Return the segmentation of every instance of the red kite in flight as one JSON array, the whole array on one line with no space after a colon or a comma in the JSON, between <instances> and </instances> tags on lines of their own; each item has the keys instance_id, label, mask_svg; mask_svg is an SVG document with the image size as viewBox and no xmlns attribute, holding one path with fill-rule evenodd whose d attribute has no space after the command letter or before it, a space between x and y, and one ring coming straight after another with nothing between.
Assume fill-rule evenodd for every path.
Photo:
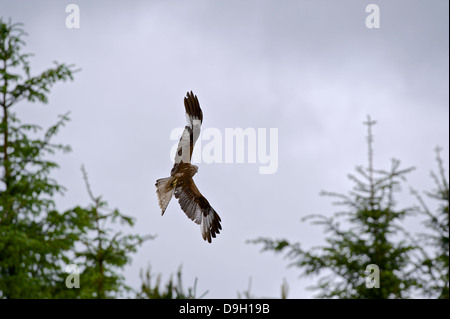
<instances>
[{"instance_id":1,"label":"red kite in flight","mask_svg":"<svg viewBox=\"0 0 450 319\"><path fill-rule=\"evenodd\" d=\"M200 225L203 239L211 244L211 237L214 238L220 233L221 228L220 217L210 205L206 198L202 195L196 186L192 178L198 172L198 166L190 164L195 143L199 136L203 115L197 97L190 91L184 99L185 108L188 121L188 125L186 126L180 139L175 157L175 163L171 171L171 176L167 178L158 179L155 185L157 189L157 193L160 207L163 215L173 195L177 198L182 209L188 217L196 223Z\"/></svg>"}]
</instances>

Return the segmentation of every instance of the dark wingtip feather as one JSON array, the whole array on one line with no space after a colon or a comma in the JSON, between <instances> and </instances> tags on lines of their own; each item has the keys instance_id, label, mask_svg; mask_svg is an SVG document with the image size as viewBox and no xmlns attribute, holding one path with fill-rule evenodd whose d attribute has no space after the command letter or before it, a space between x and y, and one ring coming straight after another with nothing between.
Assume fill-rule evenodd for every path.
<instances>
[{"instance_id":1,"label":"dark wingtip feather","mask_svg":"<svg viewBox=\"0 0 450 319\"><path fill-rule=\"evenodd\" d=\"M203 116L198 99L196 95L194 95L192 91L188 92L187 93L185 99L184 97L185 110L189 117L193 117L199 119L202 123L203 117Z\"/></svg>"}]
</instances>

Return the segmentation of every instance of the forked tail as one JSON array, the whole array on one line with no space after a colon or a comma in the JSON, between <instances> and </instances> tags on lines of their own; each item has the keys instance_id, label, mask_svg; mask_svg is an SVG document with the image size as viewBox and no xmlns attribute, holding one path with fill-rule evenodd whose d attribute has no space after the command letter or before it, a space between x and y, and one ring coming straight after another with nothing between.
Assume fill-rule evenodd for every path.
<instances>
[{"instance_id":1,"label":"forked tail","mask_svg":"<svg viewBox=\"0 0 450 319\"><path fill-rule=\"evenodd\" d=\"M162 215L163 215L174 193L175 187L171 186L172 181L172 177L167 177L169 178L165 178L159 179L157 180L155 185L157 189L157 193L159 202L159 205L162 210Z\"/></svg>"}]
</instances>

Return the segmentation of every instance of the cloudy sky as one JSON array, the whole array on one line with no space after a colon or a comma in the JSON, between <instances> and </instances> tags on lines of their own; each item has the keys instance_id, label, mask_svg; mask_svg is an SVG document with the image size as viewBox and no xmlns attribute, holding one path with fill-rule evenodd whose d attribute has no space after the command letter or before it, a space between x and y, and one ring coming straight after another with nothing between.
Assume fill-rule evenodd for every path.
<instances>
[{"instance_id":1,"label":"cloudy sky","mask_svg":"<svg viewBox=\"0 0 450 319\"><path fill-rule=\"evenodd\" d=\"M158 236L142 246L125 272L128 284L139 287L139 270L151 264L153 273L163 273L163 282L182 265L185 286L191 285L198 276L198 294L209 289L208 298L234 298L246 288L251 277L253 295L279 297L283 277L289 282L291 298L311 298L315 294L305 288L313 281L298 280L299 270L286 268L287 261L270 253L260 253L260 247L247 244L246 240L264 236L301 242L306 247L322 243L323 229L299 221L304 216L315 212L330 215L338 209L331 204L332 199L319 196L321 190L345 192L353 186L346 177L356 166L367 162L366 128L362 123L369 114L375 121L375 164L380 168L389 168L391 157L401 159L403 167L415 166L399 198L405 206L414 202L407 189L430 190L434 185L428 174L435 166L435 145L444 146L443 157L448 170L449 121L448 64L448 1L226 1L10 1L0 0L0 17L23 23L28 36L26 50L35 54L31 59L32 73L37 74L51 66L53 61L72 63L82 70L76 74L74 81L53 86L48 105L22 103L14 108L22 120L46 127L54 123L58 115L71 111L71 120L56 139L71 145L74 152L53 158L62 166L53 174L67 189L66 196L57 198L60 209L90 203L79 168L83 163L88 171L93 192L137 220L133 232ZM218 132L224 142L226 129L267 130L277 128L277 170L272 174L260 174L261 161L240 163L201 163L194 181L222 219L223 232L210 245L202 240L199 227L186 218L176 201L172 201L163 218L158 206L154 183L156 179L169 176L172 165L170 151L175 142L169 138L172 131L185 125L183 98L190 89L198 96L204 113L203 129ZM366 28L366 5L376 3L380 9L380 28ZM76 3L80 10L80 28L66 28L66 5ZM202 147L208 144L208 136L202 136Z\"/></svg>"}]
</instances>

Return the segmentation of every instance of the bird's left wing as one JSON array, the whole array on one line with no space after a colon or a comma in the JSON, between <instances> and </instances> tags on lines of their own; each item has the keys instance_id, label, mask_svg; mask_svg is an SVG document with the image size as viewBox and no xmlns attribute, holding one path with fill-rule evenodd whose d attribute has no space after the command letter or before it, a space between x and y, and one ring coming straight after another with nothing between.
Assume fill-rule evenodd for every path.
<instances>
[{"instance_id":1,"label":"bird's left wing","mask_svg":"<svg viewBox=\"0 0 450 319\"><path fill-rule=\"evenodd\" d=\"M191 177L187 182L175 188L175 197L177 198L182 209L191 220L200 225L203 239L211 244L211 238L215 238L222 228L220 224L221 220L219 216L206 199L200 192Z\"/></svg>"}]
</instances>

